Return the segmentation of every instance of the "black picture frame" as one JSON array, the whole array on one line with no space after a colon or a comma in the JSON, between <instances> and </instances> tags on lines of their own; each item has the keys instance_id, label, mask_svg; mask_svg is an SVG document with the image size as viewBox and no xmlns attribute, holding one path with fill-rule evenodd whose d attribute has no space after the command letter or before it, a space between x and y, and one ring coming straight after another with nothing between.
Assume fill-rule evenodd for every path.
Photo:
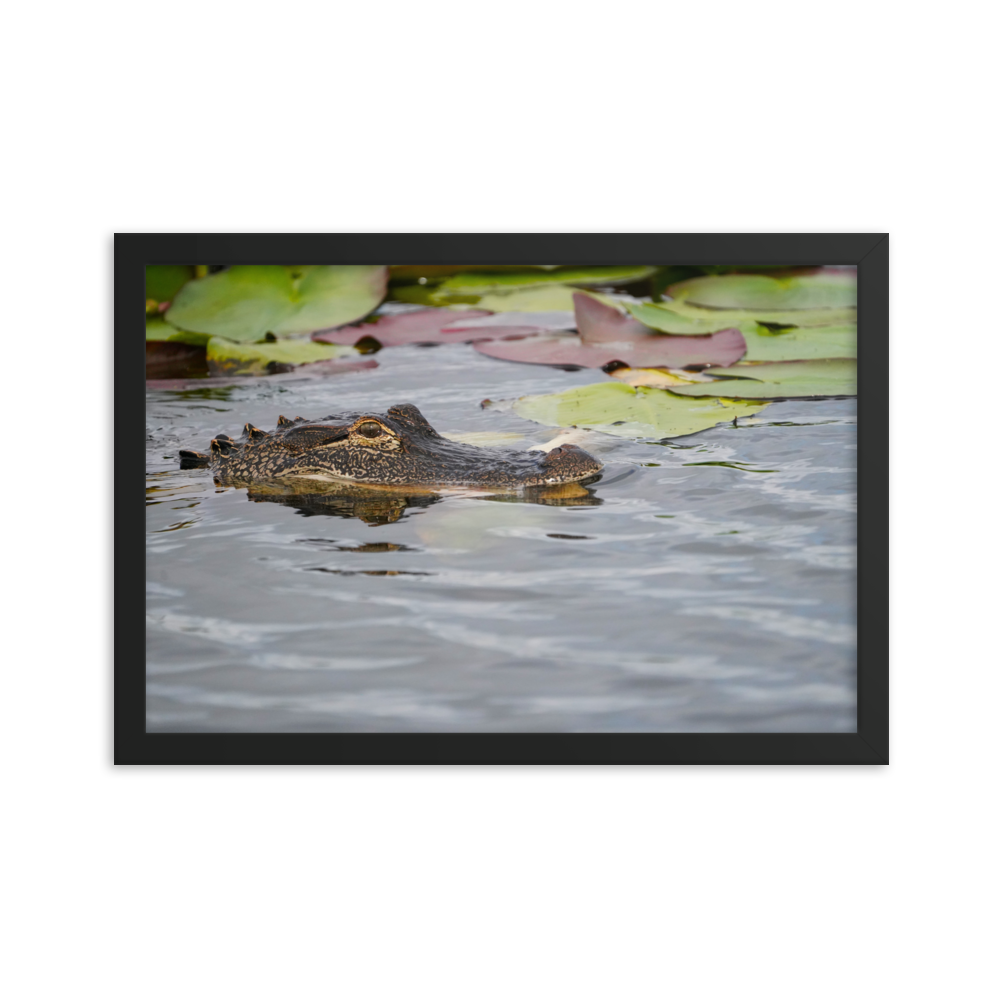
<instances>
[{"instance_id":1,"label":"black picture frame","mask_svg":"<svg viewBox=\"0 0 1000 1000\"><path fill-rule=\"evenodd\" d=\"M144 453L144 357L139 327L146 265L161 263L459 263L500 264L554 261L564 264L837 264L858 266L858 436L857 733L686 734L682 733L505 734L501 733L272 733L149 734L145 731L144 608L144 555L131 502L117 505L115 539L114 761L123 764L182 763L602 764L889 763L888 658L888 234L144 234L115 234L114 259L115 335L115 473L124 497L131 497L135 464Z\"/></svg>"}]
</instances>

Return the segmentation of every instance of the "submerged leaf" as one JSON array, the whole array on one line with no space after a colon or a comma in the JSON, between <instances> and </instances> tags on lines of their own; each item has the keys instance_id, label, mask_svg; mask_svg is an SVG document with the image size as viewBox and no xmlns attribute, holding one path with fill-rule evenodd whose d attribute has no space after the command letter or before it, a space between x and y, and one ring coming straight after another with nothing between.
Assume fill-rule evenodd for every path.
<instances>
[{"instance_id":1,"label":"submerged leaf","mask_svg":"<svg viewBox=\"0 0 1000 1000\"><path fill-rule=\"evenodd\" d=\"M738 399L764 399L817 398L833 396L854 396L857 392L857 362L852 359L827 359L825 360L795 361L706 369L702 374L722 377L720 381L675 387L672 391L679 394L696 397L719 396Z\"/></svg>"},{"instance_id":2,"label":"submerged leaf","mask_svg":"<svg viewBox=\"0 0 1000 1000\"><path fill-rule=\"evenodd\" d=\"M345 324L361 318L377 307L386 292L387 268L373 265L238 265L218 273L189 282L178 294L166 316L170 323L182 329L245 342L260 341L269 332L278 337L292 337Z\"/></svg>"},{"instance_id":3,"label":"submerged leaf","mask_svg":"<svg viewBox=\"0 0 1000 1000\"><path fill-rule=\"evenodd\" d=\"M578 426L622 437L660 439L691 434L759 412L766 404L750 404L721 399L687 399L664 389L639 387L633 388L616 382L605 382L573 389L557 394L521 397L513 402L513 411L522 417L548 426Z\"/></svg>"},{"instance_id":4,"label":"submerged leaf","mask_svg":"<svg viewBox=\"0 0 1000 1000\"><path fill-rule=\"evenodd\" d=\"M349 357L357 359L358 353L353 348L337 345L320 344L309 340L285 341L256 344L241 344L217 337L209 339L206 346L209 368L215 374L244 374L263 373L269 370L268 366L292 366Z\"/></svg>"},{"instance_id":5,"label":"submerged leaf","mask_svg":"<svg viewBox=\"0 0 1000 1000\"><path fill-rule=\"evenodd\" d=\"M730 274L696 277L671 286L669 292L672 298L681 299L699 305L717 308L789 310L825 308L840 308L856 305L857 280L855 271L831 271L777 278L759 274Z\"/></svg>"},{"instance_id":6,"label":"submerged leaf","mask_svg":"<svg viewBox=\"0 0 1000 1000\"><path fill-rule=\"evenodd\" d=\"M457 315L476 317L486 317L490 314L480 310L469 310L460 314L448 309L432 308L382 316L376 322L342 327L313 334L312 340L321 342L352 345L364 337L374 337L384 347L418 343L459 343L478 339L474 334L451 334L443 332L444 328L455 321Z\"/></svg>"}]
</instances>

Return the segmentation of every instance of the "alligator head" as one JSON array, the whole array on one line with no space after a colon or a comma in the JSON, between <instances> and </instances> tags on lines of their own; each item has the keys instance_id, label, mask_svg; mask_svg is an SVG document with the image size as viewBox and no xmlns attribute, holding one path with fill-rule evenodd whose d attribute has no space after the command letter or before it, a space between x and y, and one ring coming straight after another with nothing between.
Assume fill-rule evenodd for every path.
<instances>
[{"instance_id":1,"label":"alligator head","mask_svg":"<svg viewBox=\"0 0 1000 1000\"><path fill-rule=\"evenodd\" d=\"M271 433L247 424L239 441L222 434L212 440L210 454L181 451L182 466L209 465L218 481L225 483L251 482L288 477L323 477L374 486L470 487L505 491L585 481L597 475L604 465L581 448L566 443L545 453L514 451L473 446L444 439L412 404L392 405L386 413L360 412L334 414L317 420L278 418L277 428Z\"/></svg>"}]
</instances>

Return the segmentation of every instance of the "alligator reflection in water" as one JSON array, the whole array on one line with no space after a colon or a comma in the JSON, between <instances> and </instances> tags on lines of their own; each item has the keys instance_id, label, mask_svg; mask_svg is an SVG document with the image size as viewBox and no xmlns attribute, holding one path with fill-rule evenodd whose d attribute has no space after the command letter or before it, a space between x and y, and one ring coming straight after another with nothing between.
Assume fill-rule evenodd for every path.
<instances>
[{"instance_id":1,"label":"alligator reflection in water","mask_svg":"<svg viewBox=\"0 0 1000 1000\"><path fill-rule=\"evenodd\" d=\"M320 515L358 519L371 526L395 523L411 508L426 508L445 499L446 493L422 491L418 488L368 487L350 483L336 483L286 479L254 483L246 488L249 501L277 503L293 507L304 516ZM516 493L486 495L461 491L462 495L484 500L564 506L596 506L604 502L582 483L564 483L554 486L529 489ZM452 496L460 491L449 491Z\"/></svg>"}]
</instances>

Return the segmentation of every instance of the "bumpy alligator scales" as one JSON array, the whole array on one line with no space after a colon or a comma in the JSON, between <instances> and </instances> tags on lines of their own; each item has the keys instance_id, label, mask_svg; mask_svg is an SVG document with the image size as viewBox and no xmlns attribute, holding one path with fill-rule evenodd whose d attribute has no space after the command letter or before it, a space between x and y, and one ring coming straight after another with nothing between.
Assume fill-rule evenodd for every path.
<instances>
[{"instance_id":1,"label":"bumpy alligator scales","mask_svg":"<svg viewBox=\"0 0 1000 1000\"><path fill-rule=\"evenodd\" d=\"M439 435L413 404L403 404L390 407L386 413L359 412L334 414L315 420L279 418L276 430L268 432L247 424L239 441L222 433L212 440L209 454L181 451L182 467L209 465L219 483L244 483L288 477L319 476L371 485L464 486L510 490L582 481L597 475L604 465L576 445L563 445L543 454L478 447L450 441Z\"/></svg>"}]
</instances>

